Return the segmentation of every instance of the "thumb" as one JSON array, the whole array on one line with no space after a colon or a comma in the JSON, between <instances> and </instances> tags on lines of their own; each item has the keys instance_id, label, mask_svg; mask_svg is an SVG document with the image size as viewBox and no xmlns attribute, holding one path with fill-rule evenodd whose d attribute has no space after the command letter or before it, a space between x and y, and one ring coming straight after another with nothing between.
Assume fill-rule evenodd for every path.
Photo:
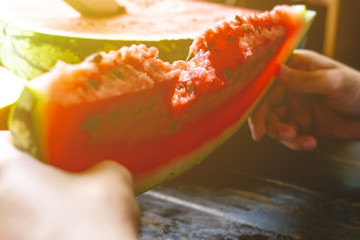
<instances>
[{"instance_id":1,"label":"thumb","mask_svg":"<svg viewBox=\"0 0 360 240\"><path fill-rule=\"evenodd\" d=\"M86 178L90 178L95 179L98 181L100 181L108 183L112 182L113 183L118 183L120 182L125 184L126 185L132 186L133 184L133 179L131 174L125 167L115 161L105 160L99 163L98 163L80 174L81 175Z\"/></svg>"},{"instance_id":2,"label":"thumb","mask_svg":"<svg viewBox=\"0 0 360 240\"><path fill-rule=\"evenodd\" d=\"M332 85L331 79L327 77L328 75L328 70L319 70L311 71L294 69L289 67L285 65L281 65L277 77L278 81L284 85L288 89L295 92L302 93L313 93L322 94L326 93L331 89Z\"/></svg>"}]
</instances>

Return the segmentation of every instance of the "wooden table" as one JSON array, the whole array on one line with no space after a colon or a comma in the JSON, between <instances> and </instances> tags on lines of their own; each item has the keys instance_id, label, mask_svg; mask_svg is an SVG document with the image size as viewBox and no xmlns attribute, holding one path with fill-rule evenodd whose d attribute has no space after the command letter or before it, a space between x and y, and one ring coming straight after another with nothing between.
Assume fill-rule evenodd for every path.
<instances>
[{"instance_id":1,"label":"wooden table","mask_svg":"<svg viewBox=\"0 0 360 240\"><path fill-rule=\"evenodd\" d=\"M257 144L251 141L245 125L237 134L200 165L177 179L139 196L138 199L143 213L141 239L226 239L249 240L301 240L306 239L325 240L360 240L360 143L354 142L343 143L323 141L316 152L294 152L286 149L269 138Z\"/></svg>"}]
</instances>

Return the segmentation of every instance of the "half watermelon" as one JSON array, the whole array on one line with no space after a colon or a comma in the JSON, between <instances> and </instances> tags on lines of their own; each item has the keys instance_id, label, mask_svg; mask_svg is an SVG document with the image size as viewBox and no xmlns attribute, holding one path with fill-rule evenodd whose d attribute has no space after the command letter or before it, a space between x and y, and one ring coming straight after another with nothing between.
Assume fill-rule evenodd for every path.
<instances>
[{"instance_id":1,"label":"half watermelon","mask_svg":"<svg viewBox=\"0 0 360 240\"><path fill-rule=\"evenodd\" d=\"M15 139L15 145L45 162L70 171L81 171L104 159L113 159L127 167L134 175L136 192L140 193L162 182L178 175L200 162L208 154L228 138L239 128L270 86L278 65L285 62L287 57L302 38L316 13L306 10L305 6L284 6L277 6L271 11L243 17L238 15L225 21L221 21L196 38L190 48L189 60L170 63L157 59L158 49L142 45L135 45L106 53L93 54L80 64L72 65L60 62L49 72L31 81L25 88L10 118L9 127Z\"/></svg>"},{"instance_id":2,"label":"half watermelon","mask_svg":"<svg viewBox=\"0 0 360 240\"><path fill-rule=\"evenodd\" d=\"M0 62L8 69L22 78L29 80L49 70L60 60L69 63L79 63L87 56L96 52L116 50L123 46L142 43L151 46L157 47L162 60L171 62L186 58L188 49L194 38L208 26L235 14L248 14L254 11L252 10L195 0L158 0L144 1L122 0L121 4L126 8L126 13L106 18L90 18L81 15L62 0L1 0L0 5Z\"/></svg>"}]
</instances>

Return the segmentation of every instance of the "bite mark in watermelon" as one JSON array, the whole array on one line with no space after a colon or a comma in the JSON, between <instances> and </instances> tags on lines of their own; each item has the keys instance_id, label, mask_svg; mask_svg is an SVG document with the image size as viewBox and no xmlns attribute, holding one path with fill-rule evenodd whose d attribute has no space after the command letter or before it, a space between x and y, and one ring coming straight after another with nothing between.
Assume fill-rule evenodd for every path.
<instances>
[{"instance_id":1,"label":"bite mark in watermelon","mask_svg":"<svg viewBox=\"0 0 360 240\"><path fill-rule=\"evenodd\" d=\"M206 30L202 35L195 39L190 49L191 59L187 61L178 61L171 64L157 58L157 48L140 45L124 47L117 51L92 55L80 64L72 65L60 62L49 72L30 82L25 88L12 114L9 125L17 146L45 162L70 171L81 171L104 159L112 159L118 161L130 170L134 177L137 193L142 192L164 181L180 174L201 161L208 154L236 131L259 101L271 84L275 72L279 64L283 63L305 33L314 15L303 6L278 6L271 11L244 17L240 16L219 23Z\"/></svg>"}]
</instances>

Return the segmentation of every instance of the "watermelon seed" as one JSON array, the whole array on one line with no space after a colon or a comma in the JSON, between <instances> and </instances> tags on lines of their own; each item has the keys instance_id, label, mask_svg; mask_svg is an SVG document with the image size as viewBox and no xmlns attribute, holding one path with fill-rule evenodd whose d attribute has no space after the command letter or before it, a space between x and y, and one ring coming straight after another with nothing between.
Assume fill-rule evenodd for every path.
<instances>
[{"instance_id":1,"label":"watermelon seed","mask_svg":"<svg viewBox=\"0 0 360 240\"><path fill-rule=\"evenodd\" d=\"M89 133L93 134L98 128L100 125L103 116L101 114L97 114L97 115L87 118L80 127L80 130L82 130L86 129Z\"/></svg>"},{"instance_id":2,"label":"watermelon seed","mask_svg":"<svg viewBox=\"0 0 360 240\"><path fill-rule=\"evenodd\" d=\"M99 88L99 83L97 81L93 80L89 80L88 83L89 87L91 87L97 89Z\"/></svg>"},{"instance_id":3,"label":"watermelon seed","mask_svg":"<svg viewBox=\"0 0 360 240\"><path fill-rule=\"evenodd\" d=\"M261 34L261 29L259 28L257 29L259 34Z\"/></svg>"},{"instance_id":4,"label":"watermelon seed","mask_svg":"<svg viewBox=\"0 0 360 240\"><path fill-rule=\"evenodd\" d=\"M103 58L101 54L96 54L92 60L94 63L98 63L103 60L101 59Z\"/></svg>"},{"instance_id":5,"label":"watermelon seed","mask_svg":"<svg viewBox=\"0 0 360 240\"><path fill-rule=\"evenodd\" d=\"M183 87L181 84L177 84L176 86L176 90L180 91Z\"/></svg>"},{"instance_id":6,"label":"watermelon seed","mask_svg":"<svg viewBox=\"0 0 360 240\"><path fill-rule=\"evenodd\" d=\"M233 78L233 74L232 71L228 70L226 70L225 69L224 74L226 77L228 81L232 79Z\"/></svg>"},{"instance_id":7,"label":"watermelon seed","mask_svg":"<svg viewBox=\"0 0 360 240\"><path fill-rule=\"evenodd\" d=\"M271 48L267 53L267 57L269 57L273 55L274 53L274 52Z\"/></svg>"},{"instance_id":8,"label":"watermelon seed","mask_svg":"<svg viewBox=\"0 0 360 240\"><path fill-rule=\"evenodd\" d=\"M116 110L110 113L112 114L109 115L109 119L111 122L115 121L120 117L122 113L121 114L121 110Z\"/></svg>"},{"instance_id":9,"label":"watermelon seed","mask_svg":"<svg viewBox=\"0 0 360 240\"><path fill-rule=\"evenodd\" d=\"M122 78L122 74L119 70L115 69L113 69L111 70L112 74L113 74L117 77L115 78Z\"/></svg>"},{"instance_id":10,"label":"watermelon seed","mask_svg":"<svg viewBox=\"0 0 360 240\"><path fill-rule=\"evenodd\" d=\"M126 13L126 8L122 6L119 6L117 10L117 11L119 14L122 13Z\"/></svg>"},{"instance_id":11,"label":"watermelon seed","mask_svg":"<svg viewBox=\"0 0 360 240\"><path fill-rule=\"evenodd\" d=\"M186 84L186 91L191 95L193 95L195 91L195 86L193 82L192 81L188 81Z\"/></svg>"},{"instance_id":12,"label":"watermelon seed","mask_svg":"<svg viewBox=\"0 0 360 240\"><path fill-rule=\"evenodd\" d=\"M233 42L234 40L232 36L230 35L228 35L228 41Z\"/></svg>"},{"instance_id":13,"label":"watermelon seed","mask_svg":"<svg viewBox=\"0 0 360 240\"><path fill-rule=\"evenodd\" d=\"M242 71L240 69L240 65L238 65L236 71L237 75L237 79L240 79L242 75Z\"/></svg>"},{"instance_id":14,"label":"watermelon seed","mask_svg":"<svg viewBox=\"0 0 360 240\"><path fill-rule=\"evenodd\" d=\"M208 48L208 50L211 50L215 44L215 42L214 42L210 43L210 44Z\"/></svg>"},{"instance_id":15,"label":"watermelon seed","mask_svg":"<svg viewBox=\"0 0 360 240\"><path fill-rule=\"evenodd\" d=\"M241 18L237 15L236 14L235 19L240 22L241 25L243 22Z\"/></svg>"},{"instance_id":16,"label":"watermelon seed","mask_svg":"<svg viewBox=\"0 0 360 240\"><path fill-rule=\"evenodd\" d=\"M176 121L172 123L170 127L172 131L176 131L179 130L180 126L179 122L176 122Z\"/></svg>"},{"instance_id":17,"label":"watermelon seed","mask_svg":"<svg viewBox=\"0 0 360 240\"><path fill-rule=\"evenodd\" d=\"M4 26L3 31L3 36L6 36L7 34L6 28Z\"/></svg>"},{"instance_id":18,"label":"watermelon seed","mask_svg":"<svg viewBox=\"0 0 360 240\"><path fill-rule=\"evenodd\" d=\"M153 111L153 110L157 104L156 105L156 101L153 101L148 105L147 109L149 112Z\"/></svg>"},{"instance_id":19,"label":"watermelon seed","mask_svg":"<svg viewBox=\"0 0 360 240\"><path fill-rule=\"evenodd\" d=\"M242 30L245 31L249 30L250 29L250 25L246 24L243 24L241 27Z\"/></svg>"},{"instance_id":20,"label":"watermelon seed","mask_svg":"<svg viewBox=\"0 0 360 240\"><path fill-rule=\"evenodd\" d=\"M253 67L255 70L258 66L258 63L259 62L255 61L253 63Z\"/></svg>"},{"instance_id":21,"label":"watermelon seed","mask_svg":"<svg viewBox=\"0 0 360 240\"><path fill-rule=\"evenodd\" d=\"M141 105L138 109L136 113L139 114L143 112L143 106Z\"/></svg>"}]
</instances>

